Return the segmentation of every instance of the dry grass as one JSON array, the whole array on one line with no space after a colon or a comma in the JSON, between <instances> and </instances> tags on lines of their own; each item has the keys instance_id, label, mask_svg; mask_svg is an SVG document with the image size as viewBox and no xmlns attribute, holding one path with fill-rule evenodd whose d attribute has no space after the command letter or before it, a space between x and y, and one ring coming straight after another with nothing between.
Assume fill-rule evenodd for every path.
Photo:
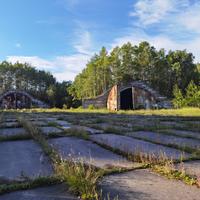
<instances>
[{"instance_id":1,"label":"dry grass","mask_svg":"<svg viewBox=\"0 0 200 200\"><path fill-rule=\"evenodd\" d=\"M158 116L156 115L163 116L184 116L199 117L200 115L200 108L186 107L188 108L174 109L169 109L151 110L136 110L122 111L124 110L116 111L110 111L106 109L96 109L92 110L88 109L59 109L55 108L49 109L37 109L25 110L28 112L37 112L46 113L44 112L51 113L58 113L56 112L65 113L84 113L82 114L90 113L109 114L109 113L111 114L115 113L116 114L135 115L144 115L146 116L151 115L149 116L153 115Z\"/></svg>"},{"instance_id":2,"label":"dry grass","mask_svg":"<svg viewBox=\"0 0 200 200\"><path fill-rule=\"evenodd\" d=\"M54 167L55 175L60 181L66 183L70 191L79 196L80 196L81 199L86 200L101 200L101 196L97 189L97 183L100 177L104 174L104 170L100 170L95 168L90 165L85 165L82 161L78 162L72 159L73 160L63 160L59 155L48 143L45 137L41 134L39 129L30 122L22 118L18 117L19 122L23 125L23 126L32 136L40 145L45 153L49 156L52 162ZM108 197L107 200L109 200Z\"/></svg>"}]
</instances>

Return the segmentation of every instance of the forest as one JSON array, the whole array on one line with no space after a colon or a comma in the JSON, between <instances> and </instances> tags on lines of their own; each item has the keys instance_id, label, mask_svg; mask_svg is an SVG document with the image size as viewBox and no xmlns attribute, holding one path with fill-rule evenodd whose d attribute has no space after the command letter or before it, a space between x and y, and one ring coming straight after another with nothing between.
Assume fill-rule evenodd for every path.
<instances>
[{"instance_id":1,"label":"forest","mask_svg":"<svg viewBox=\"0 0 200 200\"><path fill-rule=\"evenodd\" d=\"M138 46L127 43L120 47L115 47L109 54L104 46L99 53L94 55L88 63L86 67L75 79L73 83L69 88L70 94L79 99L91 97L94 97L101 94L115 84L124 84L136 80L140 80L146 83L163 95L169 98L173 98L173 90L176 85L184 95L186 93L186 89L192 80L195 85L199 85L200 81L200 64L195 64L193 54L189 53L185 50L170 51L166 53L164 49L157 50L147 42L141 42Z\"/></svg>"},{"instance_id":2,"label":"forest","mask_svg":"<svg viewBox=\"0 0 200 200\"><path fill-rule=\"evenodd\" d=\"M61 108L64 106L67 108L80 106L80 102L72 99L74 98L68 93L68 89L71 85L71 81L65 81L61 83L57 82L55 78L51 73L36 69L28 64L24 64L18 63L12 64L5 61L0 64L0 94L6 91L14 89L15 90L22 90L27 92L36 98L42 100L48 104L52 107L57 107Z\"/></svg>"},{"instance_id":3,"label":"forest","mask_svg":"<svg viewBox=\"0 0 200 200\"><path fill-rule=\"evenodd\" d=\"M23 90L37 98L47 103L52 107L66 108L77 107L81 105L81 100L84 98L94 97L104 92L115 84L125 84L132 81L140 80L146 83L163 95L171 99L175 97L174 104L176 107L180 107L190 105L194 106L198 105L191 99L191 95L196 102L200 102L200 64L194 63L194 57L192 53L189 53L185 50L171 51L167 52L163 49L157 50L147 42L141 42L138 46L127 43L120 47L116 47L109 52L108 52L104 46L97 55L96 53L90 60L80 74L78 74L73 82L70 81L58 82L52 74L35 68L28 64L24 64L18 63L12 64L5 61L0 64L0 94L11 89Z\"/></svg>"}]
</instances>

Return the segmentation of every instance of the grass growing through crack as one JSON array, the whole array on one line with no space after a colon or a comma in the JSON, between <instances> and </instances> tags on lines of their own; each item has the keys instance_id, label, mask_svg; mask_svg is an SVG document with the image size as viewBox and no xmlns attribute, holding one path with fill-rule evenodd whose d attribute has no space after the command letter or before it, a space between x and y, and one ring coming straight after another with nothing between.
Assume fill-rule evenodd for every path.
<instances>
[{"instance_id":1,"label":"grass growing through crack","mask_svg":"<svg viewBox=\"0 0 200 200\"><path fill-rule=\"evenodd\" d=\"M69 190L78 195L84 200L99 200L100 196L97 189L97 182L102 175L103 175L103 171L102 170L98 170L95 168L89 165L86 166L83 162L77 162L73 160L62 160L62 159L58 154L48 143L45 137L41 134L39 129L30 122L19 117L18 118L19 121L23 126L32 136L41 146L43 150L50 158L53 164L54 169L56 177L62 182L66 183L69 188Z\"/></svg>"},{"instance_id":2,"label":"grass growing through crack","mask_svg":"<svg viewBox=\"0 0 200 200\"><path fill-rule=\"evenodd\" d=\"M73 161L72 162L68 162L62 161L56 168L57 173L61 179L61 180L65 182L70 186L70 190L76 194L81 196L81 199L98 199L98 194L96 186L96 184L101 175L100 171L96 171L92 166L85 166L82 161L82 163L77 163Z\"/></svg>"},{"instance_id":3,"label":"grass growing through crack","mask_svg":"<svg viewBox=\"0 0 200 200\"><path fill-rule=\"evenodd\" d=\"M200 188L200 183L198 179L198 177L187 174L185 170L184 169L184 165L183 163L182 168L181 170L175 167L176 164L181 162L182 163L183 158L180 158L180 160L173 161L173 160L168 158L164 153L160 152L160 154L158 155L143 153L142 153L138 150L133 154L125 152L115 148L113 148L105 144L100 144L102 143L94 142L97 144L107 149L125 157L129 160L132 161L142 163L142 168L148 168L157 173L170 179L173 179L180 180L185 183L191 185L195 185Z\"/></svg>"},{"instance_id":4,"label":"grass growing through crack","mask_svg":"<svg viewBox=\"0 0 200 200\"><path fill-rule=\"evenodd\" d=\"M74 128L76 127L72 128L66 129L65 128L64 133L67 137L68 136L72 136L86 140L90 139L89 138L89 135L87 131L82 128Z\"/></svg>"},{"instance_id":5,"label":"grass growing through crack","mask_svg":"<svg viewBox=\"0 0 200 200\"><path fill-rule=\"evenodd\" d=\"M27 134L18 134L16 135L4 136L0 136L0 142L9 141L14 141L23 140L27 140L31 139L31 136Z\"/></svg>"},{"instance_id":6,"label":"grass growing through crack","mask_svg":"<svg viewBox=\"0 0 200 200\"><path fill-rule=\"evenodd\" d=\"M42 186L52 185L58 183L60 183L60 181L57 177L53 176L51 177L39 177L33 180L31 180L23 182L15 182L3 184L0 184L0 195L6 193L19 190L24 190L32 188L34 188Z\"/></svg>"}]
</instances>

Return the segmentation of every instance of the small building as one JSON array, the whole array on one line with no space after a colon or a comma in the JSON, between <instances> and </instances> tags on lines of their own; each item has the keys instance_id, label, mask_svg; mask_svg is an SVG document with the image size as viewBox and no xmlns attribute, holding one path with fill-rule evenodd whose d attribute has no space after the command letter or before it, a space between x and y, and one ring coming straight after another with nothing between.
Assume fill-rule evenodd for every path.
<instances>
[{"instance_id":1,"label":"small building","mask_svg":"<svg viewBox=\"0 0 200 200\"><path fill-rule=\"evenodd\" d=\"M88 99L84 99L82 103L83 107L84 108L88 108L90 104L91 105L92 105L96 108L106 108L110 110L120 110L120 109L124 110L141 109L162 108L170 108L171 106L171 102L167 100L167 98L162 96L157 92L148 86L144 83L140 81L135 81L125 85L116 85L111 88L101 95L98 96L94 98Z\"/></svg>"},{"instance_id":2,"label":"small building","mask_svg":"<svg viewBox=\"0 0 200 200\"><path fill-rule=\"evenodd\" d=\"M4 93L0 95L0 108L3 109L14 109L31 108L35 107L40 108L48 108L48 105L41 101L32 97L31 95L24 91L12 90L5 92Z\"/></svg>"}]
</instances>

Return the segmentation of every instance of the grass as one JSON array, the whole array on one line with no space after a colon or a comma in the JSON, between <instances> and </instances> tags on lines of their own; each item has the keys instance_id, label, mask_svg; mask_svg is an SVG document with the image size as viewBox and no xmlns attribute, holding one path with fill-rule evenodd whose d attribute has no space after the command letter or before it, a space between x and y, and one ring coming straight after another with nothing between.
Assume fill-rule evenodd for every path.
<instances>
[{"instance_id":1,"label":"grass","mask_svg":"<svg viewBox=\"0 0 200 200\"><path fill-rule=\"evenodd\" d=\"M31 139L31 136L28 134L18 134L16 135L4 136L0 136L0 142L9 141L14 141L23 140L27 140Z\"/></svg>"},{"instance_id":2,"label":"grass","mask_svg":"<svg viewBox=\"0 0 200 200\"><path fill-rule=\"evenodd\" d=\"M76 127L72 128L66 129L64 131L64 135L67 136L72 136L86 140L90 139L89 138L89 135L87 131L83 129L79 128L75 128Z\"/></svg>"},{"instance_id":3,"label":"grass","mask_svg":"<svg viewBox=\"0 0 200 200\"><path fill-rule=\"evenodd\" d=\"M113 152L121 155L127 158L128 160L141 163L144 165L140 166L144 169L144 168L148 168L157 173L168 178L168 179L172 179L179 180L185 183L185 184L194 185L198 187L200 187L200 182L198 178L199 177L192 176L186 173L184 169L184 164L182 170L176 169L174 163L178 163L182 162L183 158L180 158L180 160L173 161L173 160L168 158L165 154L161 152L159 156L152 154L146 154L142 153L139 151L133 154L127 153L115 148L96 142L94 143L96 143L104 148L105 148Z\"/></svg>"},{"instance_id":4,"label":"grass","mask_svg":"<svg viewBox=\"0 0 200 200\"><path fill-rule=\"evenodd\" d=\"M51 160L52 161L56 177L62 182L66 183L66 184L73 193L81 197L81 199L86 200L99 200L100 198L100 194L97 189L97 183L99 179L103 175L103 171L102 170L98 170L90 165L86 165L82 162L78 162L73 160L63 160L55 150L50 146L45 137L41 134L39 129L30 122L19 117L18 118L19 121L24 127L40 145L45 153L48 155Z\"/></svg>"},{"instance_id":5,"label":"grass","mask_svg":"<svg viewBox=\"0 0 200 200\"><path fill-rule=\"evenodd\" d=\"M85 166L82 161L82 163L77 163L74 161L69 162L63 161L56 167L56 169L57 173L61 180L70 186L70 191L71 191L81 197L81 199L98 199L99 195L98 194L97 187L97 183L98 179L102 176L102 174L99 170L97 171L91 166Z\"/></svg>"},{"instance_id":6,"label":"grass","mask_svg":"<svg viewBox=\"0 0 200 200\"><path fill-rule=\"evenodd\" d=\"M3 194L10 192L21 190L26 190L31 188L35 188L43 186L53 185L59 183L60 183L60 181L57 177L53 176L51 177L39 177L33 180L31 180L23 182L15 182L7 184L0 184L0 195Z\"/></svg>"},{"instance_id":7,"label":"grass","mask_svg":"<svg viewBox=\"0 0 200 200\"><path fill-rule=\"evenodd\" d=\"M185 117L183 116L192 117L200 117L200 108L186 107L187 108L175 109L169 109L151 110L133 110L125 111L121 110L117 111L110 111L106 109L96 109L92 110L88 109L60 109L56 108L48 109L25 109L21 112L36 113L71 113L96 114L118 114L129 115L133 115L158 116L180 116ZM9 110L9 112L15 112L15 110Z\"/></svg>"},{"instance_id":8,"label":"grass","mask_svg":"<svg viewBox=\"0 0 200 200\"><path fill-rule=\"evenodd\" d=\"M158 173L163 176L167 177L169 179L173 179L180 180L185 183L189 185L197 185L195 186L200 187L200 183L198 179L198 177L192 176L187 174L184 168L184 164L181 170L176 169L172 160L168 160L162 165L156 165L158 164L152 165L151 169L155 172Z\"/></svg>"},{"instance_id":9,"label":"grass","mask_svg":"<svg viewBox=\"0 0 200 200\"><path fill-rule=\"evenodd\" d=\"M100 179L105 175L116 172L119 173L124 171L119 169L100 170L89 165L86 165L82 162L77 162L77 160L63 160L53 148L47 143L47 136L41 134L40 129L24 118L20 118L18 118L20 122L31 135L31 137L39 143L43 150L50 158L54 167L55 175L60 182L64 182L71 191L82 199L92 199L99 200L103 198L99 189L97 186ZM175 110L133 111L120 111L116 112L122 116L115 118L113 114L116 113L103 110L69 110L49 109L45 110L41 109L25 111L26 112L45 112L56 115L59 113L63 115L61 116L68 121L68 118L75 122L84 124L85 121L89 121L97 123L99 127L102 122L116 123L116 127L114 127L110 126L107 131L119 134L122 131L118 128L118 122L126 128L126 123L134 122L131 117L133 115L141 115L137 113L145 112L145 114L140 114L147 116L156 115L151 117L156 120L152 127L134 126L137 128L147 128L155 130L162 128L159 123L160 115L164 117L163 119L167 121L171 119L181 119L188 119L184 117L187 112L195 111L195 113L190 113L191 122L195 118L196 122L199 119L194 116L200 116L199 109L188 108L186 109ZM142 168L148 168L157 173L170 179L180 180L187 184L199 186L198 178L189 175L182 169L177 169L174 167L174 163L163 155L157 156L148 154L144 154L138 151L134 155L123 152L118 149L114 149L108 146L96 143L99 145L114 152L123 156L132 161L139 162L142 164ZM81 129L72 128L65 130L63 136L73 136L87 140L90 140L88 132ZM187 151L194 152L194 149L184 149ZM171 117L167 117L167 112L171 112ZM50 122L52 126L58 126L54 122ZM200 153L197 152L197 157L200 157ZM159 115L159 120L154 117ZM166 130L169 126L165 126ZM104 120L100 118L105 117Z\"/></svg>"}]
</instances>

